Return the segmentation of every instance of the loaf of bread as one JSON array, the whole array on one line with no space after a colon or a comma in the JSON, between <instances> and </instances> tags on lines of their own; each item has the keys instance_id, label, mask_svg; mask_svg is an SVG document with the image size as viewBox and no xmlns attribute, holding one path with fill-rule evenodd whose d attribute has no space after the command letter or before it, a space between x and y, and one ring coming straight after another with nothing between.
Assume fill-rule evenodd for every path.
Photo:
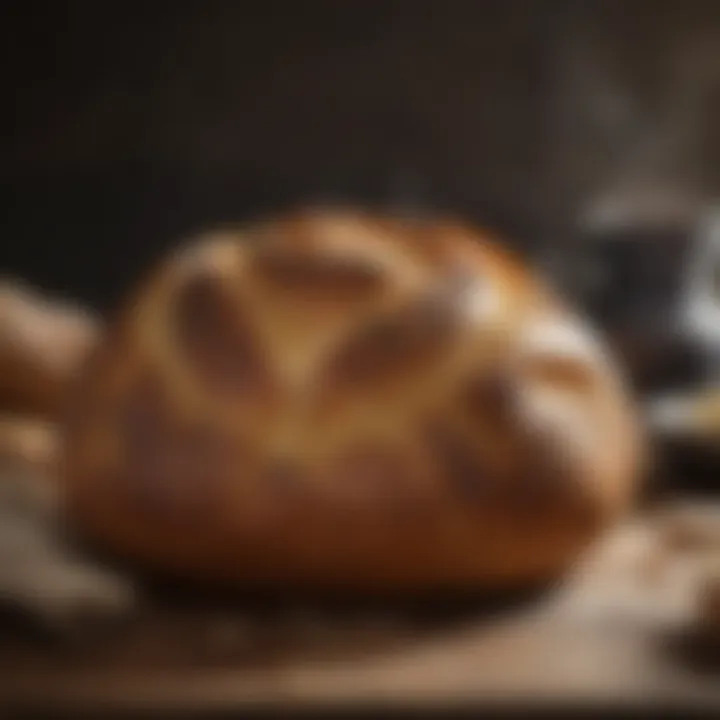
<instances>
[{"instance_id":1,"label":"loaf of bread","mask_svg":"<svg viewBox=\"0 0 720 720\"><path fill-rule=\"evenodd\" d=\"M586 545L631 504L641 467L643 445L631 397L601 342L543 283L484 234L454 222L409 221L338 210L301 212L197 238L184 245L141 283L83 372L67 428L63 477L70 515L92 541L145 565L196 580L268 587L372 592L498 589L548 581L566 571Z\"/></svg>"},{"instance_id":2,"label":"loaf of bread","mask_svg":"<svg viewBox=\"0 0 720 720\"><path fill-rule=\"evenodd\" d=\"M0 406L3 410L54 417L62 410L68 385L74 374L98 339L100 331L100 321L84 308L68 302L49 297L20 281L0 278Z\"/></svg>"}]
</instances>

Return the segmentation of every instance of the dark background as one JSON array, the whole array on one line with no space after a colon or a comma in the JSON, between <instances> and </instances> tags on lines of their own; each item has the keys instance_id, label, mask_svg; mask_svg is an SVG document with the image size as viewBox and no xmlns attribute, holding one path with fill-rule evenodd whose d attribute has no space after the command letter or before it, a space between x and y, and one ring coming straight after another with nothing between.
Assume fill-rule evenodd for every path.
<instances>
[{"instance_id":1,"label":"dark background","mask_svg":"<svg viewBox=\"0 0 720 720\"><path fill-rule=\"evenodd\" d=\"M186 233L220 221L242 219L302 202L354 201L383 206L420 206L457 213L507 234L508 242L539 258L565 254L592 231L587 218L618 199L630 202L630 225L656 222L682 224L716 191L720 176L720 3L692 1L485 0L476 2L378 1L243 2L12 2L0 12L4 102L0 148L0 195L3 199L1 269L108 309L143 268ZM650 211L637 200L650 196Z\"/></svg>"}]
</instances>

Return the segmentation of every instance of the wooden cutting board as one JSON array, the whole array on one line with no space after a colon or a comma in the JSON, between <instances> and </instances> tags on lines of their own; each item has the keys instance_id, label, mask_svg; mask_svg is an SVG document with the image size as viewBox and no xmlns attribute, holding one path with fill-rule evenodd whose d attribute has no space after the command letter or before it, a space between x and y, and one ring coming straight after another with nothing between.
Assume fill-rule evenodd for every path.
<instances>
[{"instance_id":1,"label":"wooden cutting board","mask_svg":"<svg viewBox=\"0 0 720 720\"><path fill-rule=\"evenodd\" d=\"M439 608L287 608L277 603L251 607L196 599L159 597L126 626L83 647L48 650L21 633L4 627L0 653L0 708L102 715L162 711L178 718L184 713L255 709L316 710L322 707L449 708L474 706L556 708L565 705L613 705L644 708L720 708L720 673L716 650L687 631L692 618L694 597L687 563L663 560L658 554L647 522L638 521L613 533L601 543L566 584L529 597L491 603L467 603Z\"/></svg>"}]
</instances>

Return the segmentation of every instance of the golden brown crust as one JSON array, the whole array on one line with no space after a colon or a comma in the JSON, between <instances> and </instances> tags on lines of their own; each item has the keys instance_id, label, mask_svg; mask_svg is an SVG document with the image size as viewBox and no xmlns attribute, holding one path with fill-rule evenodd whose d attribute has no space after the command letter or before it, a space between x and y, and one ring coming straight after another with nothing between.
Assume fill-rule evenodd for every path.
<instances>
[{"instance_id":1,"label":"golden brown crust","mask_svg":"<svg viewBox=\"0 0 720 720\"><path fill-rule=\"evenodd\" d=\"M57 426L53 423L41 420L35 417L6 413L0 415L0 462L28 466L44 473L51 472L54 476L58 457L59 433Z\"/></svg>"},{"instance_id":2,"label":"golden brown crust","mask_svg":"<svg viewBox=\"0 0 720 720\"><path fill-rule=\"evenodd\" d=\"M198 239L171 257L141 288L87 369L68 428L64 475L71 513L96 541L151 565L205 579L368 590L498 587L545 580L568 567L583 547L630 503L638 470L640 443L629 397L600 343L520 264L481 234L455 223L410 222L338 211L302 213Z\"/></svg>"},{"instance_id":3,"label":"golden brown crust","mask_svg":"<svg viewBox=\"0 0 720 720\"><path fill-rule=\"evenodd\" d=\"M62 411L66 395L75 374L89 352L99 339L101 323L82 307L45 296L22 282L0 278L0 405L3 409L20 413L32 413L54 418Z\"/></svg>"}]
</instances>

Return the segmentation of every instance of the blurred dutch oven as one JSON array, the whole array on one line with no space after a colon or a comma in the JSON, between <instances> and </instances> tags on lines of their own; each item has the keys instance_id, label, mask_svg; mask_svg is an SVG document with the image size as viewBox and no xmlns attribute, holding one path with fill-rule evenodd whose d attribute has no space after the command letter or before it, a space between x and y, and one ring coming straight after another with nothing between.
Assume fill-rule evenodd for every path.
<instances>
[{"instance_id":1,"label":"blurred dutch oven","mask_svg":"<svg viewBox=\"0 0 720 720\"><path fill-rule=\"evenodd\" d=\"M684 492L720 492L720 208L705 209L687 204L679 208L657 203L645 212L635 203L631 213L611 212L598 213L583 225L570 283L572 294L601 328L623 364L645 406L647 422L657 453L658 482L665 489Z\"/></svg>"},{"instance_id":2,"label":"blurred dutch oven","mask_svg":"<svg viewBox=\"0 0 720 720\"><path fill-rule=\"evenodd\" d=\"M647 414L650 427L662 444L669 471L677 478L673 485L720 494L720 209L715 209L707 215L697 231L691 254L683 275L683 292L677 314L677 322L685 342L695 348L700 359L701 368L694 382L686 382L656 394L648 401Z\"/></svg>"}]
</instances>

